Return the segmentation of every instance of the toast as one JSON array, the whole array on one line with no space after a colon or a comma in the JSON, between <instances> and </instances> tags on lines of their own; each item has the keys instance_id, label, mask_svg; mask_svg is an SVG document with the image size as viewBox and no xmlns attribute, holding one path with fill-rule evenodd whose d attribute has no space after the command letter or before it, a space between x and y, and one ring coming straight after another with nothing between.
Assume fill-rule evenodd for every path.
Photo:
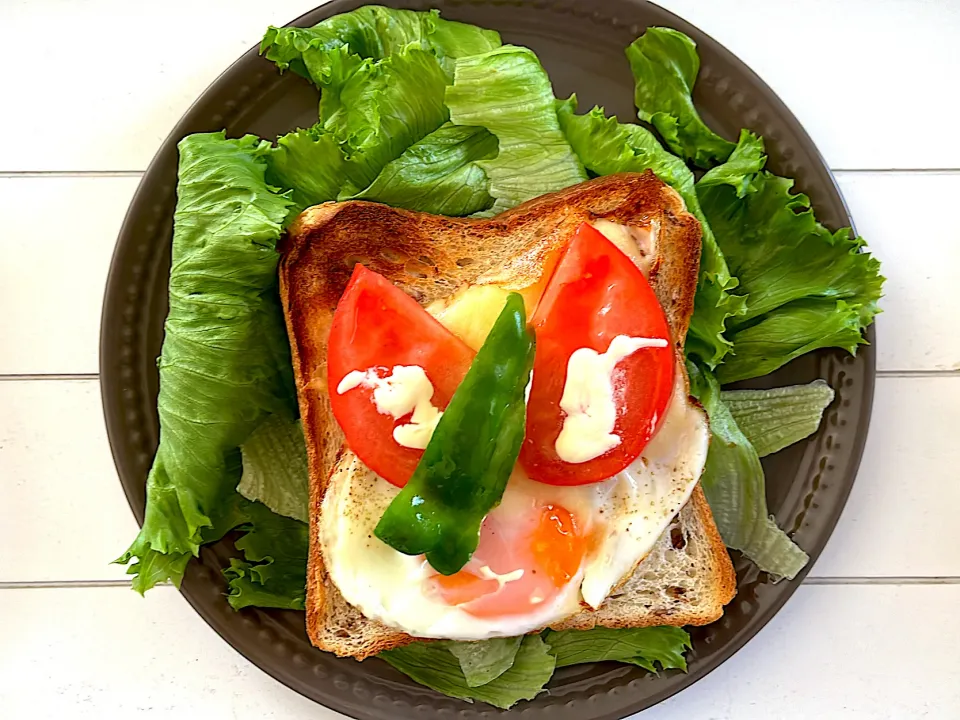
<instances>
[{"instance_id":1,"label":"toast","mask_svg":"<svg viewBox=\"0 0 960 720\"><path fill-rule=\"evenodd\" d=\"M280 285L310 466L310 543L307 580L307 632L314 646L358 660L416 639L367 617L345 601L327 576L317 532L322 502L332 472L369 472L343 444L343 436L332 414L326 382L327 340L334 310L357 262L385 276L424 306L448 296L461 286L494 282L517 290L538 282L545 264L583 221L607 220L629 227L657 226L654 243L641 252L651 284L664 310L678 354L682 349L692 312L700 254L700 225L685 209L681 197L649 171L606 176L535 199L490 219L459 219L411 212L361 200L323 204L306 209L292 224L281 246ZM733 568L700 486L637 569L596 611L588 607L554 627L569 628L703 625L717 620L736 591Z\"/></svg>"}]
</instances>

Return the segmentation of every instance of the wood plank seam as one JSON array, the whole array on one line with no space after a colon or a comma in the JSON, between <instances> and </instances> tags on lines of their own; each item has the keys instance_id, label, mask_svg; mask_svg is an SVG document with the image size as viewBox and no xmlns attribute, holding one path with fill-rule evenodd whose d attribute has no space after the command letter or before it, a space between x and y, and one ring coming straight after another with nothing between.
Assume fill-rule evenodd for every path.
<instances>
[{"instance_id":1,"label":"wood plank seam","mask_svg":"<svg viewBox=\"0 0 960 720\"><path fill-rule=\"evenodd\" d=\"M64 380L68 381L85 380L99 380L99 373L80 373L72 374L68 373L32 374L15 373L13 374L0 374L0 381L49 381Z\"/></svg>"},{"instance_id":2,"label":"wood plank seam","mask_svg":"<svg viewBox=\"0 0 960 720\"><path fill-rule=\"evenodd\" d=\"M107 178L138 178L144 175L146 171L138 170L107 170L73 171L41 170L35 171L26 170L22 171L0 171L0 179L29 179L70 178L89 179L102 177Z\"/></svg>"}]
</instances>

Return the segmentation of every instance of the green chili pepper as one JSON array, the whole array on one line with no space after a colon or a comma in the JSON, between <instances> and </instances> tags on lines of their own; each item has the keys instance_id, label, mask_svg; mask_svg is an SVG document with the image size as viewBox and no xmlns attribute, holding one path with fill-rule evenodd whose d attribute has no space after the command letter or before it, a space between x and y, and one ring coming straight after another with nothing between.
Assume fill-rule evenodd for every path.
<instances>
[{"instance_id":1,"label":"green chili pepper","mask_svg":"<svg viewBox=\"0 0 960 720\"><path fill-rule=\"evenodd\" d=\"M445 576L456 573L467 563L478 545L481 524L485 516L499 504L519 453L524 435L526 408L525 392L533 365L535 344L532 331L527 328L523 300L518 293L510 293L503 309L440 420L410 480L390 504L376 527L376 536L399 552L410 555L425 554L430 565Z\"/></svg>"}]
</instances>

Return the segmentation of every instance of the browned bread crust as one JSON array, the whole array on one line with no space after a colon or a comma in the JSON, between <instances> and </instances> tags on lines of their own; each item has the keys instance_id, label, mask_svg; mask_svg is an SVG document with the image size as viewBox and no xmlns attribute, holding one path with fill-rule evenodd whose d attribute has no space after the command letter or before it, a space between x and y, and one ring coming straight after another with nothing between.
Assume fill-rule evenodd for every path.
<instances>
[{"instance_id":1,"label":"browned bread crust","mask_svg":"<svg viewBox=\"0 0 960 720\"><path fill-rule=\"evenodd\" d=\"M307 581L307 631L315 646L359 659L410 642L413 638L366 618L344 601L327 577L317 533L322 500L332 472L350 471L352 454L342 449L343 437L331 411L326 383L327 338L334 311L356 262L383 275L424 305L446 296L462 285L495 281L519 289L539 281L546 263L583 222L604 219L636 228L655 224L659 229L651 263L650 282L666 313L677 349L681 351L691 316L700 254L700 225L686 210L680 197L649 171L606 176L537 198L490 219L458 219L412 212L363 201L323 204L305 210L291 226L282 249L280 284L307 447L311 479L310 516L310 548ZM619 610L584 610L564 625L585 628L597 624L621 626L704 624L717 619L736 588L733 570L699 487L682 514L711 560L698 570L711 590L709 601L684 612L682 599L663 611L647 604L647 610L631 618Z\"/></svg>"}]
</instances>

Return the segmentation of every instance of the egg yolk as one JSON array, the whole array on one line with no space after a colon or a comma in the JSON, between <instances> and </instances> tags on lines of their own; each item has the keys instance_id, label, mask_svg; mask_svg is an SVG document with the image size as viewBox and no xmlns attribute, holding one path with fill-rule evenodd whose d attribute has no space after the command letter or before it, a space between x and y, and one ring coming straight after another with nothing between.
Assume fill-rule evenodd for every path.
<instances>
[{"instance_id":1,"label":"egg yolk","mask_svg":"<svg viewBox=\"0 0 960 720\"><path fill-rule=\"evenodd\" d=\"M524 517L506 519L494 513L486 518L482 526L478 547L471 560L462 570L451 576L435 575L430 578L431 591L447 604L457 606L475 617L492 617L527 614L555 598L578 573L588 548L588 539L574 515L563 507L555 504L534 506Z\"/></svg>"},{"instance_id":2,"label":"egg yolk","mask_svg":"<svg viewBox=\"0 0 960 720\"><path fill-rule=\"evenodd\" d=\"M556 587L562 587L576 574L580 566L586 545L585 538L580 534L574 518L565 508L548 504L542 511L539 524L535 528L532 540L533 553Z\"/></svg>"}]
</instances>

